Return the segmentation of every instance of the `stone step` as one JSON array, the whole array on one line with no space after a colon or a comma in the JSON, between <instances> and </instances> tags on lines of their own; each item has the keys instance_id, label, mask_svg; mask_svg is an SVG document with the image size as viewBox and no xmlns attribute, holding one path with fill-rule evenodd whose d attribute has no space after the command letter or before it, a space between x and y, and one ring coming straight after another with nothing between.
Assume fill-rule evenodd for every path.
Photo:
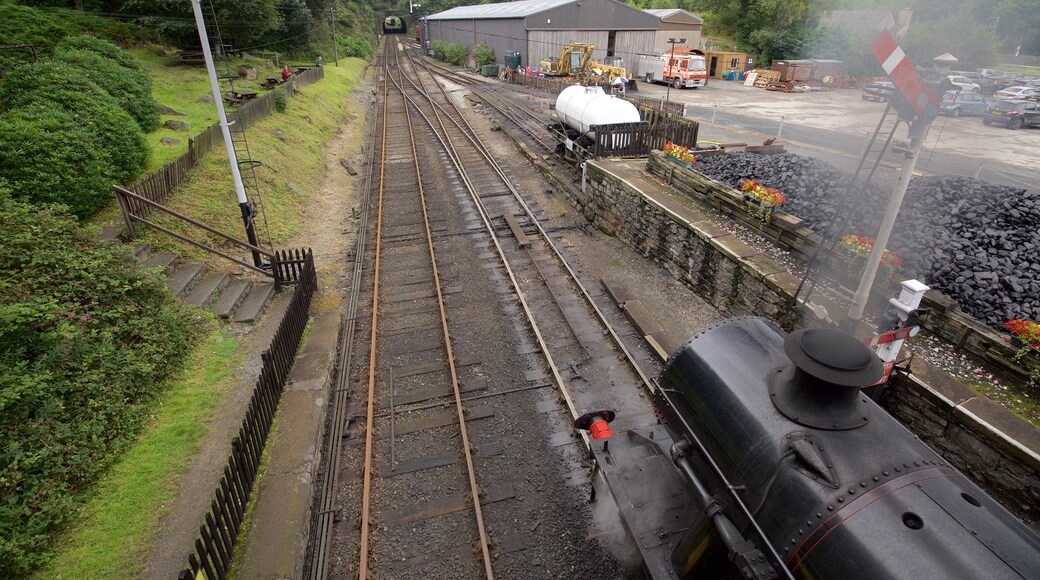
<instances>
[{"instance_id":1,"label":"stone step","mask_svg":"<svg viewBox=\"0 0 1040 580\"><path fill-rule=\"evenodd\" d=\"M120 225L105 225L98 234L98 238L105 241L114 242L118 242L123 232L123 227Z\"/></svg>"},{"instance_id":2,"label":"stone step","mask_svg":"<svg viewBox=\"0 0 1040 580\"><path fill-rule=\"evenodd\" d=\"M224 272L208 274L185 296L184 301L195 306L204 307L211 302L216 295L228 284L230 277L228 273Z\"/></svg>"},{"instance_id":3,"label":"stone step","mask_svg":"<svg viewBox=\"0 0 1040 580\"><path fill-rule=\"evenodd\" d=\"M198 281L206 269L204 265L192 262L181 266L168 278L167 285L173 295L178 298L183 297Z\"/></svg>"},{"instance_id":4,"label":"stone step","mask_svg":"<svg viewBox=\"0 0 1040 580\"><path fill-rule=\"evenodd\" d=\"M179 260L179 256L168 252L159 252L151 255L143 264L143 268L150 270L156 267L161 267L168 275L173 269Z\"/></svg>"},{"instance_id":5,"label":"stone step","mask_svg":"<svg viewBox=\"0 0 1040 580\"><path fill-rule=\"evenodd\" d=\"M136 244L132 247L134 248L133 255L137 260L139 264L143 264L147 259L150 255L150 246L146 244Z\"/></svg>"},{"instance_id":6,"label":"stone step","mask_svg":"<svg viewBox=\"0 0 1040 580\"><path fill-rule=\"evenodd\" d=\"M261 316L274 295L275 291L274 284L267 282L261 283L253 283L252 288L249 294L235 312L232 321L243 323L253 322Z\"/></svg>"},{"instance_id":7,"label":"stone step","mask_svg":"<svg viewBox=\"0 0 1040 580\"><path fill-rule=\"evenodd\" d=\"M210 309L214 314L223 318L229 318L236 308L242 301L250 290L251 286L250 282L243 280L233 280L222 290L216 301Z\"/></svg>"}]
</instances>

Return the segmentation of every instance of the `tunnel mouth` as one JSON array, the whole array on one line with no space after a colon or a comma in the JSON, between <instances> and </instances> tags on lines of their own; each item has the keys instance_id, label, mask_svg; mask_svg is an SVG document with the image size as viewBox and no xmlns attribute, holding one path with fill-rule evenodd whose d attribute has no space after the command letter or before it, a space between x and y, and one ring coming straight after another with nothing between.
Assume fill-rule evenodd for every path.
<instances>
[{"instance_id":1,"label":"tunnel mouth","mask_svg":"<svg viewBox=\"0 0 1040 580\"><path fill-rule=\"evenodd\" d=\"M854 337L833 329L807 329L792 333L785 338L784 349L791 363L779 369L769 382L769 390L773 404L781 414L799 424L820 429L840 430L857 428L869 422L870 408L867 397L860 392L860 388L874 384L883 377L883 365L875 353Z\"/></svg>"}]
</instances>

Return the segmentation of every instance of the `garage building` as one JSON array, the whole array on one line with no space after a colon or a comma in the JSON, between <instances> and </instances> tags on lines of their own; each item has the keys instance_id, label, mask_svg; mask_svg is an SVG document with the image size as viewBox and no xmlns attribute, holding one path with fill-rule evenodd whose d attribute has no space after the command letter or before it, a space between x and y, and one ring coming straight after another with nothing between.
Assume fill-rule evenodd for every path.
<instances>
[{"instance_id":1,"label":"garage building","mask_svg":"<svg viewBox=\"0 0 1040 580\"><path fill-rule=\"evenodd\" d=\"M570 42L592 43L595 47L592 59L601 61L608 56L621 57L626 68L634 67L639 54L655 52L655 36L661 21L656 16L615 0L523 0L511 2L457 7L426 17L429 40L461 43L469 48L482 43L493 49L497 60L502 63L506 51L520 51L522 67L537 66L541 60L558 56L563 46Z\"/></svg>"}]
</instances>

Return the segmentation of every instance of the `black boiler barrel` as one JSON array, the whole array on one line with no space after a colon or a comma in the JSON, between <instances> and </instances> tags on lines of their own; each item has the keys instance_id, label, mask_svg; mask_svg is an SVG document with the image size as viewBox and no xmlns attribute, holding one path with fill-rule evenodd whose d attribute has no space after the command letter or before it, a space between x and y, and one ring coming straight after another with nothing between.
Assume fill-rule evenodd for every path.
<instances>
[{"instance_id":1,"label":"black boiler barrel","mask_svg":"<svg viewBox=\"0 0 1040 580\"><path fill-rule=\"evenodd\" d=\"M789 382L813 380L797 369L783 347L787 335L770 321L749 317L728 320L694 337L670 357L660 385L672 392L678 408L670 410L684 417L732 485L744 486L743 499L796 578L870 579L1040 578L1040 538L867 397L831 397L820 404L824 418L834 415L834 404L853 405L855 420L837 427L801 415L813 413L813 401L804 394L838 385L797 383L798 400L780 410L774 400ZM721 490L714 490L716 498L729 497ZM849 360L847 353L839 353L838 360ZM731 515L740 511L730 505Z\"/></svg>"}]
</instances>

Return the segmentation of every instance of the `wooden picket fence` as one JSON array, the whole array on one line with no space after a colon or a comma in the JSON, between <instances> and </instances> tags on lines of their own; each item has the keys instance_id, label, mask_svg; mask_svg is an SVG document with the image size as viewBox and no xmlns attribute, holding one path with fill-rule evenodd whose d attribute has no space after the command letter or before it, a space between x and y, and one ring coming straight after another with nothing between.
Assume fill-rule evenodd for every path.
<instances>
[{"instance_id":1,"label":"wooden picket fence","mask_svg":"<svg viewBox=\"0 0 1040 580\"><path fill-rule=\"evenodd\" d=\"M214 148L224 144L219 123L214 123L189 140L188 151L162 167L128 186L128 189L156 203L164 203L184 181L188 174L205 155ZM247 103L228 113L228 121L236 124L243 129L247 129L275 111L275 93L269 92ZM316 82L324 77L324 68L311 68L294 75L297 88Z\"/></svg>"},{"instance_id":2,"label":"wooden picket fence","mask_svg":"<svg viewBox=\"0 0 1040 580\"><path fill-rule=\"evenodd\" d=\"M179 574L179 580L224 580L233 560L236 543L240 534L266 442L284 387L308 321L310 304L317 285L317 280L312 251L309 249L286 253L278 263L295 265L291 267L298 284L269 348L261 354L262 366L248 409L237 436L233 440L227 464L193 546L188 555L188 567Z\"/></svg>"},{"instance_id":3,"label":"wooden picket fence","mask_svg":"<svg viewBox=\"0 0 1040 580\"><path fill-rule=\"evenodd\" d=\"M696 147L699 125L693 120L667 120L652 126L642 123L621 124L606 126L594 126L596 137L592 149L592 156L596 158L603 157L647 157L652 150L663 149L665 143L670 142L687 147Z\"/></svg>"}]
</instances>

